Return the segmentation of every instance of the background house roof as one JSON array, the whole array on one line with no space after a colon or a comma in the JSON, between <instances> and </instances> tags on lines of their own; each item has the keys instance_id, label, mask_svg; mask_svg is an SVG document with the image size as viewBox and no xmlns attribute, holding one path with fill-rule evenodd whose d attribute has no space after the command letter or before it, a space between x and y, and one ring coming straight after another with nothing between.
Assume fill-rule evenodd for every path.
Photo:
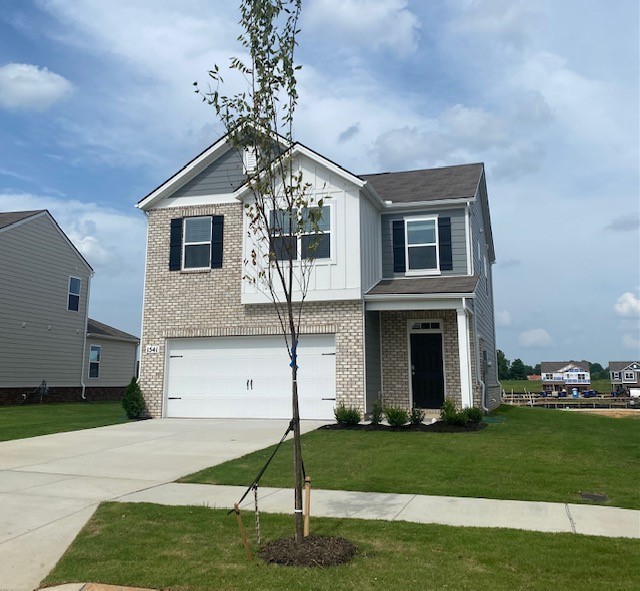
<instances>
[{"instance_id":1,"label":"background house roof","mask_svg":"<svg viewBox=\"0 0 640 591\"><path fill-rule=\"evenodd\" d=\"M630 366L634 364L640 364L640 362L628 361L609 361L609 371L618 372L624 370Z\"/></svg>"},{"instance_id":2,"label":"background house roof","mask_svg":"<svg viewBox=\"0 0 640 591\"><path fill-rule=\"evenodd\" d=\"M410 203L428 201L437 201L446 199L473 198L478 188L484 168L483 163L475 163L423 170L362 175L359 177L370 183L378 194L383 200L401 203Z\"/></svg>"},{"instance_id":3,"label":"background house roof","mask_svg":"<svg viewBox=\"0 0 640 591\"><path fill-rule=\"evenodd\" d=\"M541 362L541 370L542 374L547 373L552 373L557 372L562 369L570 365L573 365L582 370L589 372L589 362L584 360L582 361L571 361L549 362Z\"/></svg>"},{"instance_id":4,"label":"background house roof","mask_svg":"<svg viewBox=\"0 0 640 591\"><path fill-rule=\"evenodd\" d=\"M17 222L35 215L47 210L34 210L32 211L27 211L5 212L4 213L0 212L0 229L7 227Z\"/></svg>"},{"instance_id":5,"label":"background house roof","mask_svg":"<svg viewBox=\"0 0 640 591\"><path fill-rule=\"evenodd\" d=\"M381 281L368 291L366 295L398 295L402 294L406 295L415 294L445 294L449 293L462 294L472 294L476 287L479 277L475 275L473 276L449 277L431 277L387 279Z\"/></svg>"},{"instance_id":6,"label":"background house roof","mask_svg":"<svg viewBox=\"0 0 640 591\"><path fill-rule=\"evenodd\" d=\"M115 340L128 341L138 343L140 342L139 338L135 336L90 318L89 317L87 327L87 336L101 338L99 337Z\"/></svg>"}]
</instances>

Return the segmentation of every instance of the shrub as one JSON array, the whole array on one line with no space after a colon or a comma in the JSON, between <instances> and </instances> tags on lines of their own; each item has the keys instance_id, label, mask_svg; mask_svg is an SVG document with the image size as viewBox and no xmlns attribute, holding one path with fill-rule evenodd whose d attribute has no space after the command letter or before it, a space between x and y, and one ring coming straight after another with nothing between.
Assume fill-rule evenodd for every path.
<instances>
[{"instance_id":1,"label":"shrub","mask_svg":"<svg viewBox=\"0 0 640 591\"><path fill-rule=\"evenodd\" d=\"M475 407L470 407L464 410L468 418L471 423L480 423L482 420L484 415L483 411L479 408Z\"/></svg>"},{"instance_id":2,"label":"shrub","mask_svg":"<svg viewBox=\"0 0 640 591\"><path fill-rule=\"evenodd\" d=\"M470 420L466 411L458 411L453 400L447 398L441 407L440 412L440 418L445 425L458 426L467 426Z\"/></svg>"},{"instance_id":3,"label":"shrub","mask_svg":"<svg viewBox=\"0 0 640 591\"><path fill-rule=\"evenodd\" d=\"M342 403L334 409L334 415L338 424L351 426L356 425L360 422L362 418L361 414L359 410L353 407L347 407Z\"/></svg>"},{"instance_id":4,"label":"shrub","mask_svg":"<svg viewBox=\"0 0 640 591\"><path fill-rule=\"evenodd\" d=\"M129 419L139 419L143 414L145 406L144 400L138 383L134 376L126 388L124 396L122 400L122 405Z\"/></svg>"},{"instance_id":5,"label":"shrub","mask_svg":"<svg viewBox=\"0 0 640 591\"><path fill-rule=\"evenodd\" d=\"M409 418L409 413L404 409L400 407L387 407L384 409L384 413L388 422L390 426L395 427L400 427L404 425L408 422Z\"/></svg>"},{"instance_id":6,"label":"shrub","mask_svg":"<svg viewBox=\"0 0 640 591\"><path fill-rule=\"evenodd\" d=\"M417 425L421 424L424 419L425 415L424 411L420 409L413 407L409 418L411 425Z\"/></svg>"},{"instance_id":7,"label":"shrub","mask_svg":"<svg viewBox=\"0 0 640 591\"><path fill-rule=\"evenodd\" d=\"M371 420L371 424L376 425L380 424L383 418L383 411L381 405L376 401L373 405Z\"/></svg>"}]
</instances>

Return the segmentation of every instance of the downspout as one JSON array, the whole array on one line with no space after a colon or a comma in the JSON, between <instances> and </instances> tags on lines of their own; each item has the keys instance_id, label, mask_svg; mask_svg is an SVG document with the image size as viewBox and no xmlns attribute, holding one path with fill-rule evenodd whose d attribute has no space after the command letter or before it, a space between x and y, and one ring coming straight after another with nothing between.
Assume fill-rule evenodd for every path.
<instances>
[{"instance_id":1,"label":"downspout","mask_svg":"<svg viewBox=\"0 0 640 591\"><path fill-rule=\"evenodd\" d=\"M84 381L85 371L86 349L86 345L88 329L88 314L90 294L90 288L91 280L95 273L92 271L88 278L87 287L87 296L85 308L85 321L83 337L83 349L81 369L81 377L80 381L82 386L81 399L86 402L86 386Z\"/></svg>"}]
</instances>

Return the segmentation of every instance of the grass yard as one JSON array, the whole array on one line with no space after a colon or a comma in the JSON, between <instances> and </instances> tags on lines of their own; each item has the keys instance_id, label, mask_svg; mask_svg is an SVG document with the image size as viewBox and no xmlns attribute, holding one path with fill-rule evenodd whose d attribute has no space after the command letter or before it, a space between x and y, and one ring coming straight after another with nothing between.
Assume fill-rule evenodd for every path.
<instances>
[{"instance_id":1,"label":"grass yard","mask_svg":"<svg viewBox=\"0 0 640 591\"><path fill-rule=\"evenodd\" d=\"M485 430L466 433L332 431L317 430L304 435L302 439L305 466L315 488L562 502L575 503L586 502L579 495L580 491L605 494L612 500L607 504L640 510L640 416L618 419L557 410L503 406L488 418L493 421ZM250 485L273 449L268 448L182 478L181 482ZM292 487L291 467L292 445L287 441L264 474L261 486Z\"/></svg>"},{"instance_id":2,"label":"grass yard","mask_svg":"<svg viewBox=\"0 0 640 591\"><path fill-rule=\"evenodd\" d=\"M121 402L100 402L98 403L71 403L41 404L17 406L0 406L0 441L4 441L62 432L72 431L127 422L128 420L122 406Z\"/></svg>"},{"instance_id":3,"label":"grass yard","mask_svg":"<svg viewBox=\"0 0 640 591\"><path fill-rule=\"evenodd\" d=\"M202 507L168 507L159 505L106 503L102 505L43 583L47 585L88 581L156 589L187 591L258 589L262 591L287 589L320 590L375 590L440 589L486 591L525 589L529 591L555 589L583 591L608 589L625 590L636 589L640 575L640 541L560 534L548 534L501 529L459 528L398 522L331 519L312 519L312 528L315 534L342 536L358 546L358 556L348 565L318 569L275 566L260 561L246 562L234 514ZM262 536L268 540L292 534L292 517L262 514L261 518ZM250 515L244 516L250 539L254 539Z\"/></svg>"},{"instance_id":4,"label":"grass yard","mask_svg":"<svg viewBox=\"0 0 640 591\"><path fill-rule=\"evenodd\" d=\"M541 380L534 381L524 380L502 380L501 383L503 389L508 395L512 389L514 393L523 393L524 391L537 393L543 390ZM609 380L592 380L590 388L595 390L600 394L608 395L611 391L611 384ZM570 391L570 386L566 388L569 393Z\"/></svg>"}]
</instances>

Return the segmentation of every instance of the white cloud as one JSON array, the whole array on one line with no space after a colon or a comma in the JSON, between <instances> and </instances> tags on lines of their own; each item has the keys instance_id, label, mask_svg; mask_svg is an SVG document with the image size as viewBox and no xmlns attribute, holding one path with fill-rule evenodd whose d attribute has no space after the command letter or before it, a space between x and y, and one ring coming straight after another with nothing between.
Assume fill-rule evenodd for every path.
<instances>
[{"instance_id":1,"label":"white cloud","mask_svg":"<svg viewBox=\"0 0 640 591\"><path fill-rule=\"evenodd\" d=\"M364 51L389 49L400 56L407 56L417 50L420 25L419 20L409 8L406 0L325 0L312 3L303 10L303 25L319 29L329 38L339 37L341 46L354 44L359 45Z\"/></svg>"},{"instance_id":2,"label":"white cloud","mask_svg":"<svg viewBox=\"0 0 640 591\"><path fill-rule=\"evenodd\" d=\"M615 312L620 316L625 317L631 317L640 316L640 299L634 294L630 292L624 292L618 299L614 307Z\"/></svg>"},{"instance_id":3,"label":"white cloud","mask_svg":"<svg viewBox=\"0 0 640 591\"><path fill-rule=\"evenodd\" d=\"M506 310L503 310L496 313L495 318L496 326L501 327L509 327L512 323L512 317L510 312Z\"/></svg>"},{"instance_id":4,"label":"white cloud","mask_svg":"<svg viewBox=\"0 0 640 591\"><path fill-rule=\"evenodd\" d=\"M45 68L41 68L35 65L19 63L10 63L0 68L0 106L12 110L27 110L44 111L71 93L73 86L67 79Z\"/></svg>"},{"instance_id":5,"label":"white cloud","mask_svg":"<svg viewBox=\"0 0 640 591\"><path fill-rule=\"evenodd\" d=\"M522 332L519 336L519 343L524 347L529 347L533 348L549 346L552 342L552 339L548 332L544 329L539 328L537 329L532 329Z\"/></svg>"},{"instance_id":6,"label":"white cloud","mask_svg":"<svg viewBox=\"0 0 640 591\"><path fill-rule=\"evenodd\" d=\"M624 334L622 340L623 344L626 348L635 349L636 353L640 353L640 339L637 335L635 336L628 334Z\"/></svg>"},{"instance_id":7,"label":"white cloud","mask_svg":"<svg viewBox=\"0 0 640 591\"><path fill-rule=\"evenodd\" d=\"M618 232L637 231L640 227L640 217L636 211L616 217L609 222L605 229Z\"/></svg>"}]
</instances>

